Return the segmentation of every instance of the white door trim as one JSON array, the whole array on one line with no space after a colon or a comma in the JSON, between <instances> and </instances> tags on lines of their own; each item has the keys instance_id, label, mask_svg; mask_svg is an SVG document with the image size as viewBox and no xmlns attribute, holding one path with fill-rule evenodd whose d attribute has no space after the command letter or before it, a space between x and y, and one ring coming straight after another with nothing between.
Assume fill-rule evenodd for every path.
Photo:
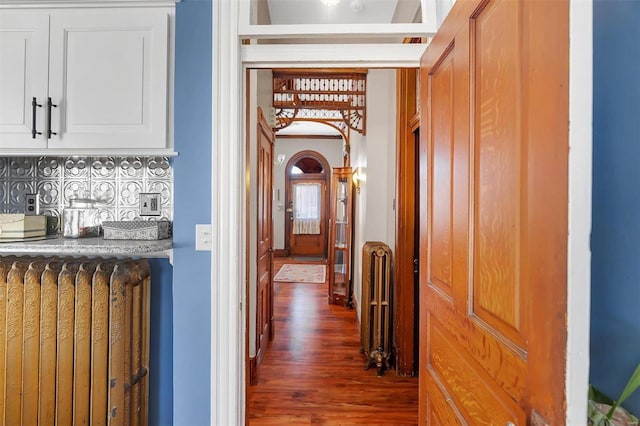
<instances>
[{"instance_id":1,"label":"white door trim","mask_svg":"<svg viewBox=\"0 0 640 426\"><path fill-rule=\"evenodd\" d=\"M311 68L320 65L325 68L418 68L420 59L428 44L285 44L256 44L241 46L241 60L244 66L250 68Z\"/></svg>"},{"instance_id":2,"label":"white door trim","mask_svg":"<svg viewBox=\"0 0 640 426\"><path fill-rule=\"evenodd\" d=\"M238 425L243 423L244 401L244 321L240 306L245 279L244 265L245 261L245 237L243 192L244 179L242 163L244 146L241 139L239 107L242 103L239 54L239 39L237 35L237 3L232 1L212 1L213 20L212 63L213 80L212 85L212 204L211 217L213 240L211 263L211 415L211 425Z\"/></svg>"},{"instance_id":3,"label":"white door trim","mask_svg":"<svg viewBox=\"0 0 640 426\"><path fill-rule=\"evenodd\" d=\"M567 425L587 425L587 400L584 395L588 393L589 373L591 256L590 244L592 201L592 140L593 68L593 0L571 0L570 5L570 21L569 132L569 215L567 321L568 323L566 381L567 413Z\"/></svg>"},{"instance_id":4,"label":"white door trim","mask_svg":"<svg viewBox=\"0 0 640 426\"><path fill-rule=\"evenodd\" d=\"M241 49L238 28L238 2L224 1L213 1L213 19L212 168L212 219L214 238L211 278L211 425L240 425L244 423L245 411L245 313L241 306L246 293L246 243L245 178L244 107L246 96L243 75L247 68L292 67L300 67L299 58L291 57L268 58L252 53L252 48ZM586 391L584 378L588 377L588 356L589 310L588 302L589 276L577 273L589 264L590 252L588 245L591 219L590 197L591 155L591 129L590 104L592 85L591 80L584 77L575 84L572 78L570 92L571 140L569 185L571 189L569 227L571 231L568 283L569 341L567 356L567 424L585 424ZM319 45L305 53L305 67L332 67L357 66L365 68L394 68L406 66L406 58L385 57L383 65L375 59L376 44L361 48L358 57L329 57L319 54L324 48ZM572 50L570 67L571 77L591 61L590 27L578 26L578 12L591 14L591 1L571 0ZM577 109L582 100L585 108ZM575 95L582 91L583 97Z\"/></svg>"}]
</instances>

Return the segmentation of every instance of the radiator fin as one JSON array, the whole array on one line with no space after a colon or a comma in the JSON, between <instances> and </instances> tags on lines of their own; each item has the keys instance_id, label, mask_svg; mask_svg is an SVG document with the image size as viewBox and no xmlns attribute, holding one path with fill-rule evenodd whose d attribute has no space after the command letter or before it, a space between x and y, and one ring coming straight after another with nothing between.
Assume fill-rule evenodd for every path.
<instances>
[{"instance_id":1,"label":"radiator fin","mask_svg":"<svg viewBox=\"0 0 640 426\"><path fill-rule=\"evenodd\" d=\"M54 257L0 256L0 425L146 425L148 420L148 386L150 270L147 260L118 259L65 259Z\"/></svg>"}]
</instances>

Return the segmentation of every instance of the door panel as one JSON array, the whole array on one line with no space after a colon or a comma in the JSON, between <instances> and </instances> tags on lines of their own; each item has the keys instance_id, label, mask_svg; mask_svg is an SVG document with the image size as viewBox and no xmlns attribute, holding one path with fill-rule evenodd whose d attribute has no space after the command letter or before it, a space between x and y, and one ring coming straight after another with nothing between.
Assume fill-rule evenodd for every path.
<instances>
[{"instance_id":1,"label":"door panel","mask_svg":"<svg viewBox=\"0 0 640 426\"><path fill-rule=\"evenodd\" d=\"M293 211L288 215L289 219L289 250L291 255L305 255L326 256L327 250L326 183L326 179L325 175L321 175L317 178L310 178L306 176L299 178L290 177L289 192L290 207ZM316 233L298 233L295 228L294 223L296 217L300 217L301 211L301 202L296 199L296 187L305 185L319 185L319 204L317 213L319 220L319 228ZM307 217L308 215L301 216Z\"/></svg>"},{"instance_id":2,"label":"door panel","mask_svg":"<svg viewBox=\"0 0 640 426\"><path fill-rule=\"evenodd\" d=\"M524 394L525 383L522 379L526 373L526 360L516 351L506 350L503 346L503 342L491 335L483 332L482 326L471 316L461 318L459 312L451 304L437 303L432 306L429 312L430 319L437 318L438 326L442 329L442 333L447 334L451 340L452 345L457 346L472 356L478 367L490 375L497 384L515 400L520 400Z\"/></svg>"},{"instance_id":3,"label":"door panel","mask_svg":"<svg viewBox=\"0 0 640 426\"><path fill-rule=\"evenodd\" d=\"M87 148L88 137L93 148L165 148L167 137L168 74L167 63L169 32L169 17L166 11L146 12L123 11L109 13L88 11L81 13L55 13L51 20L49 94L57 108L52 109L52 130L58 135L53 135L49 142L49 148Z\"/></svg>"},{"instance_id":4,"label":"door panel","mask_svg":"<svg viewBox=\"0 0 640 426\"><path fill-rule=\"evenodd\" d=\"M473 313L498 333L502 334L519 346L523 345L524 337L520 335L524 319L518 300L525 296L520 274L524 272L518 267L521 263L523 225L521 221L525 181L521 181L525 175L520 143L512 143L518 140L521 133L520 118L520 107L522 103L520 74L522 57L519 44L522 29L517 25L520 12L518 2L501 1L489 3L473 22L471 54L475 59L472 79L474 83L475 101L472 110L475 131L473 136L475 148L474 241Z\"/></svg>"},{"instance_id":5,"label":"door panel","mask_svg":"<svg viewBox=\"0 0 640 426\"><path fill-rule=\"evenodd\" d=\"M261 109L258 110L257 143L258 147L257 180L257 273L256 330L256 352L258 356L258 362L260 362L266 350L267 341L274 338L273 316L272 263L271 261L273 228L272 223L272 190L273 146L275 137L264 117Z\"/></svg>"},{"instance_id":6,"label":"door panel","mask_svg":"<svg viewBox=\"0 0 640 426\"><path fill-rule=\"evenodd\" d=\"M452 172L451 168L453 141L453 58L455 51L452 47L446 52L438 66L432 71L431 84L433 107L431 117L433 121L430 127L432 134L432 140L437 140L438 144L433 146L433 152L434 160L432 170L432 178L434 190L431 201L433 208L431 218L432 222L431 245L432 249L431 264L431 283L452 298L452 211L451 207L452 193Z\"/></svg>"},{"instance_id":7,"label":"door panel","mask_svg":"<svg viewBox=\"0 0 640 426\"><path fill-rule=\"evenodd\" d=\"M490 390L494 385L490 376L484 370L476 368L473 356L455 344L455 336L445 330L434 316L429 322L429 350L428 357L431 365L430 374L440 382L440 387L444 394L452 398L465 419L469 419L478 424L502 424L519 419L514 423L524 425L524 415L511 398L501 398L499 392L494 392ZM492 410L486 410L489 406ZM484 389L488 391L479 391Z\"/></svg>"},{"instance_id":8,"label":"door panel","mask_svg":"<svg viewBox=\"0 0 640 426\"><path fill-rule=\"evenodd\" d=\"M568 98L568 2L533 2L510 0L457 2L423 57L421 69L421 122L427 124L421 140L421 198L420 313L420 424L530 424L534 409L551 424L564 424L565 416L566 311Z\"/></svg>"},{"instance_id":9,"label":"door panel","mask_svg":"<svg viewBox=\"0 0 640 426\"><path fill-rule=\"evenodd\" d=\"M428 423L433 426L438 426L443 424L448 425L455 424L456 420L453 416L449 417L443 417L447 420L444 423L440 418L440 413L442 413L442 410L438 411L438 407L431 406L429 411L430 415ZM427 403L431 402L427 398Z\"/></svg>"},{"instance_id":10,"label":"door panel","mask_svg":"<svg viewBox=\"0 0 640 426\"><path fill-rule=\"evenodd\" d=\"M49 21L47 15L16 13L4 10L0 16L0 148L46 148L46 137L42 135L45 122L44 108L41 106L46 103L48 78L48 61ZM36 100L35 114L34 118L33 98ZM39 134L32 134L33 127Z\"/></svg>"}]
</instances>

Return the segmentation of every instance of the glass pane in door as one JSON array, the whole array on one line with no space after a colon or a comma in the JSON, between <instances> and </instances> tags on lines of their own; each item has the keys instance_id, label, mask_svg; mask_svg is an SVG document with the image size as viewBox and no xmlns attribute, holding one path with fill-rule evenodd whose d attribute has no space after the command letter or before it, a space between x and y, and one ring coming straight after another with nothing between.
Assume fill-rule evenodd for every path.
<instances>
[{"instance_id":1,"label":"glass pane in door","mask_svg":"<svg viewBox=\"0 0 640 426\"><path fill-rule=\"evenodd\" d=\"M347 291L346 262L345 253L343 249L335 249L334 264L334 275L333 294L345 296L347 295Z\"/></svg>"},{"instance_id":2,"label":"glass pane in door","mask_svg":"<svg viewBox=\"0 0 640 426\"><path fill-rule=\"evenodd\" d=\"M347 243L347 228L348 220L347 211L348 193L349 185L346 179L340 179L337 184L335 221L336 219L335 228L335 247L346 247Z\"/></svg>"},{"instance_id":3,"label":"glass pane in door","mask_svg":"<svg viewBox=\"0 0 640 426\"><path fill-rule=\"evenodd\" d=\"M320 223L322 218L321 213L322 204L321 193L322 185L318 183L295 183L293 191L293 234L320 234Z\"/></svg>"}]
</instances>

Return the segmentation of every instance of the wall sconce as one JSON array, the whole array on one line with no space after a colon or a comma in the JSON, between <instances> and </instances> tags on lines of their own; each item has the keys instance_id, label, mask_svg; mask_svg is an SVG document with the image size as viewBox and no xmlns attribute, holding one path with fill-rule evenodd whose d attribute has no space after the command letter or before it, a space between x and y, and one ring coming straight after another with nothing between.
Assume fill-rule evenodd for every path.
<instances>
[{"instance_id":1,"label":"wall sconce","mask_svg":"<svg viewBox=\"0 0 640 426\"><path fill-rule=\"evenodd\" d=\"M363 175L361 169L358 167L353 171L352 178L353 183L355 188L358 194L360 192L360 188Z\"/></svg>"},{"instance_id":2,"label":"wall sconce","mask_svg":"<svg viewBox=\"0 0 640 426\"><path fill-rule=\"evenodd\" d=\"M286 155L284 154L278 154L275 160L274 159L274 164L278 166L281 166L284 162L286 158Z\"/></svg>"}]
</instances>

